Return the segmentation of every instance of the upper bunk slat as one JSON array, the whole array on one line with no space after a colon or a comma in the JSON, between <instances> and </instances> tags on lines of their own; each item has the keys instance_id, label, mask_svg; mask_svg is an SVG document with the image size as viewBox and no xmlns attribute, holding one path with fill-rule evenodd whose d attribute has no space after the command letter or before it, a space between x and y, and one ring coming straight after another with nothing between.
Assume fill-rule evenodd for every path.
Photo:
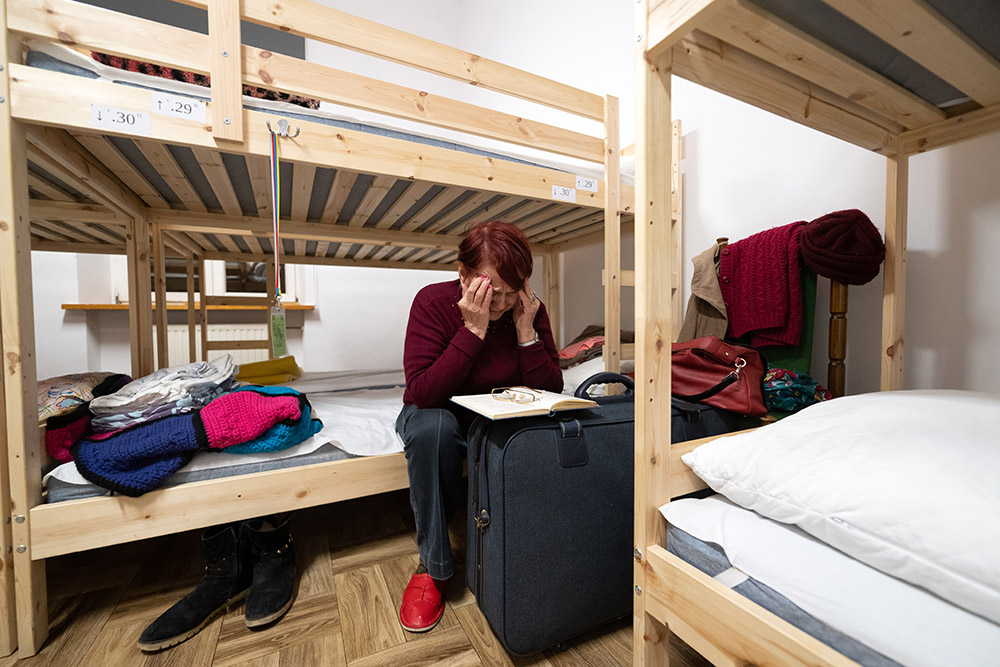
<instances>
[{"instance_id":1,"label":"upper bunk slat","mask_svg":"<svg viewBox=\"0 0 1000 667\"><path fill-rule=\"evenodd\" d=\"M602 143L599 138L524 118L341 71L322 65L244 45L225 61L233 65L236 53L242 53L243 79L250 84L416 121L597 162L603 160ZM10 29L32 37L65 43L203 74L211 73L212 59L217 52L206 35L67 0L25 0L10 9ZM235 115L227 128L227 136L237 121ZM233 116L235 112L226 109L219 116Z\"/></svg>"},{"instance_id":2,"label":"upper bunk slat","mask_svg":"<svg viewBox=\"0 0 1000 667\"><path fill-rule=\"evenodd\" d=\"M156 172L162 176L166 183L189 211L207 212L208 208L199 196L193 185L167 146L160 143L136 138L134 142Z\"/></svg>"},{"instance_id":3,"label":"upper bunk slat","mask_svg":"<svg viewBox=\"0 0 1000 667\"><path fill-rule=\"evenodd\" d=\"M400 219L435 187L433 183L419 182L411 182L391 206L381 217L374 226L381 229L394 228Z\"/></svg>"},{"instance_id":4,"label":"upper bunk slat","mask_svg":"<svg viewBox=\"0 0 1000 667\"><path fill-rule=\"evenodd\" d=\"M123 183L105 167L88 159L89 153L74 139L65 132L58 132L49 128L35 127L28 132L28 157L48 171L94 199L114 209L118 209L132 217L141 217L143 206L141 200ZM12 89L11 108L16 97Z\"/></svg>"},{"instance_id":5,"label":"upper bunk slat","mask_svg":"<svg viewBox=\"0 0 1000 667\"><path fill-rule=\"evenodd\" d=\"M919 127L945 118L944 112L881 75L861 65L818 40L745 0L736 0L722 11L714 21L703 26L703 31L790 72L827 89L907 128Z\"/></svg>"},{"instance_id":6,"label":"upper bunk slat","mask_svg":"<svg viewBox=\"0 0 1000 667\"><path fill-rule=\"evenodd\" d=\"M148 205L152 207L168 208L169 204L149 182L114 145L104 137L96 135L74 132L72 136L103 164L107 167Z\"/></svg>"},{"instance_id":7,"label":"upper bunk slat","mask_svg":"<svg viewBox=\"0 0 1000 667\"><path fill-rule=\"evenodd\" d=\"M317 168L313 165L299 164L294 166L293 177L291 211L291 220L307 220L308 212L315 180Z\"/></svg>"},{"instance_id":8,"label":"upper bunk slat","mask_svg":"<svg viewBox=\"0 0 1000 667\"><path fill-rule=\"evenodd\" d=\"M57 201L76 201L75 197L69 193L69 191L55 184L35 173L29 170L28 175L28 184L29 188L43 195L45 198Z\"/></svg>"},{"instance_id":9,"label":"upper bunk slat","mask_svg":"<svg viewBox=\"0 0 1000 667\"><path fill-rule=\"evenodd\" d=\"M213 190L224 213L232 215L239 215L243 213L242 209L231 180L219 153L201 148L194 148L193 152L196 159Z\"/></svg>"},{"instance_id":10,"label":"upper bunk slat","mask_svg":"<svg viewBox=\"0 0 1000 667\"><path fill-rule=\"evenodd\" d=\"M822 0L829 5L942 78L984 106L1000 103L1000 64L983 49L922 0L894 0L890 2L874 2L862 0Z\"/></svg>"}]
</instances>

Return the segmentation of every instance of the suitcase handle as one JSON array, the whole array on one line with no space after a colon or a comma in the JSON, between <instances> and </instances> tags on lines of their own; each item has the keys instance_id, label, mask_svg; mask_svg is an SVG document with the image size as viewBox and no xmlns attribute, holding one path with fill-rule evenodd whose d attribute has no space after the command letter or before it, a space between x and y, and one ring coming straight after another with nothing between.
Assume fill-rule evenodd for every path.
<instances>
[{"instance_id":1,"label":"suitcase handle","mask_svg":"<svg viewBox=\"0 0 1000 667\"><path fill-rule=\"evenodd\" d=\"M625 396L632 396L634 393L634 383L632 379L627 376L611 372L600 372L588 378L578 386L574 394L577 398L589 398L588 390L595 384L616 383L622 384L626 388Z\"/></svg>"}]
</instances>

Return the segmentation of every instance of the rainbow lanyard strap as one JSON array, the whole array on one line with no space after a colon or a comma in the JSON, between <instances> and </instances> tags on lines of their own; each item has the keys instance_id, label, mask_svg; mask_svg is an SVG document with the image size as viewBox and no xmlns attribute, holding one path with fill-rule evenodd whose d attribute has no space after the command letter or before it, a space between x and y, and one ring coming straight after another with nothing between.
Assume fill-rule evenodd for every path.
<instances>
[{"instance_id":1,"label":"rainbow lanyard strap","mask_svg":"<svg viewBox=\"0 0 1000 667\"><path fill-rule=\"evenodd\" d=\"M275 279L274 305L270 309L270 328L272 355L275 358L287 355L286 338L286 326L285 311L281 302L280 277L280 257L279 253L280 233L280 161L278 135L267 125L271 135L271 178L273 221L273 244Z\"/></svg>"},{"instance_id":2,"label":"rainbow lanyard strap","mask_svg":"<svg viewBox=\"0 0 1000 667\"><path fill-rule=\"evenodd\" d=\"M276 293L275 300L280 305L281 298L280 285L280 263L279 250L280 218L280 167L278 135L273 131L269 130L271 135L271 181L273 220L273 245Z\"/></svg>"}]
</instances>

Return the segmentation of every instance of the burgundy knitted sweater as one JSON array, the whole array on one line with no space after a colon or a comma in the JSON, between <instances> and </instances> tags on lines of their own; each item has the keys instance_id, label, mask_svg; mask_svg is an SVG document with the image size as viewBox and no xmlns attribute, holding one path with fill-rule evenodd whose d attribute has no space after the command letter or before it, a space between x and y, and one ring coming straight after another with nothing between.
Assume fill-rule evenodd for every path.
<instances>
[{"instance_id":1,"label":"burgundy knitted sweater","mask_svg":"<svg viewBox=\"0 0 1000 667\"><path fill-rule=\"evenodd\" d=\"M459 280L428 285L418 292L411 307L404 347L404 368L406 379L404 403L422 408L447 407L453 395L489 393L493 388L520 385L557 392L562 391L563 381L558 362L558 356L544 304L540 305L533 324L541 342L525 347L519 347L512 311L506 312L499 320L490 323L484 341L465 327L458 305L462 290Z\"/></svg>"},{"instance_id":2,"label":"burgundy knitted sweater","mask_svg":"<svg viewBox=\"0 0 1000 667\"><path fill-rule=\"evenodd\" d=\"M799 265L799 238L804 222L800 221L763 231L729 245L720 254L719 281L728 316L728 335L736 339L749 331L753 333L749 344L754 347L772 345L797 345L801 336L803 307Z\"/></svg>"}]
</instances>

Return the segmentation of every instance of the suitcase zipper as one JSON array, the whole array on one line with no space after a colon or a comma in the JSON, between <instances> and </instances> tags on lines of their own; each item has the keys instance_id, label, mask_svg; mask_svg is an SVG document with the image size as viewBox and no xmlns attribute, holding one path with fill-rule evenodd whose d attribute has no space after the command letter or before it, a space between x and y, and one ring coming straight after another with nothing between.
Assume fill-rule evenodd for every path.
<instances>
[{"instance_id":1,"label":"suitcase zipper","mask_svg":"<svg viewBox=\"0 0 1000 667\"><path fill-rule=\"evenodd\" d=\"M475 500L474 505L476 529L476 557L475 596L480 606L482 605L481 599L483 583L483 534L490 522L489 511L484 507L480 508L480 470L486 473L489 453L488 440L490 425L486 425L480 438L478 438L480 445L480 454L477 458L474 473L473 491Z\"/></svg>"}]
</instances>

